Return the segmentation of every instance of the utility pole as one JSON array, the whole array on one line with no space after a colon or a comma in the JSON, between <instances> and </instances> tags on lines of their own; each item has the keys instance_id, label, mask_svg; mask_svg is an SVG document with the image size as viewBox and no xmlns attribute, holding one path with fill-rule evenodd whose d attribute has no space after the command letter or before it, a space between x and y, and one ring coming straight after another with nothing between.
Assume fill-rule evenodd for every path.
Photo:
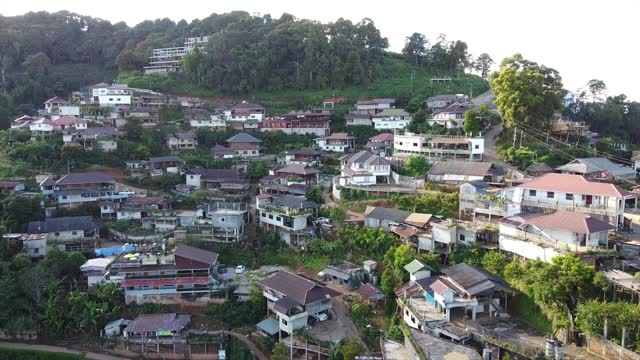
<instances>
[{"instance_id":1,"label":"utility pole","mask_svg":"<svg viewBox=\"0 0 640 360\"><path fill-rule=\"evenodd\" d=\"M517 137L517 127L514 127L514 131L513 138L512 147L514 147L515 149Z\"/></svg>"}]
</instances>

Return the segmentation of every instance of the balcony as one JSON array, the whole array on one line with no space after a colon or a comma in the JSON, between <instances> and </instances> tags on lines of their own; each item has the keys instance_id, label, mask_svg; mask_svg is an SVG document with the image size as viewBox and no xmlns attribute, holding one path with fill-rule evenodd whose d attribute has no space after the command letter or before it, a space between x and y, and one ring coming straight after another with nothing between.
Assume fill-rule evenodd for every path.
<instances>
[{"instance_id":1,"label":"balcony","mask_svg":"<svg viewBox=\"0 0 640 360\"><path fill-rule=\"evenodd\" d=\"M588 204L562 204L557 201L549 201L533 200L523 199L520 205L526 206L564 210L598 215L611 216L616 216L623 211L610 207L605 204L598 203Z\"/></svg>"}]
</instances>

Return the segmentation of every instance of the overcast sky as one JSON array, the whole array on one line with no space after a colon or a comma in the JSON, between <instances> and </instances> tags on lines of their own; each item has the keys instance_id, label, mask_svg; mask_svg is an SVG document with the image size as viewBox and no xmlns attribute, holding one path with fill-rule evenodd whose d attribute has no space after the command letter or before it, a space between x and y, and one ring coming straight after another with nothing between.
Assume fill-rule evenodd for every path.
<instances>
[{"instance_id":1,"label":"overcast sky","mask_svg":"<svg viewBox=\"0 0 640 360\"><path fill-rule=\"evenodd\" d=\"M43 0L11 1L5 0L0 8L2 15L8 16L21 14L31 11L50 11L67 10L81 14L106 19L112 22L124 21L132 26L146 19L167 18L174 20L202 18L212 13L222 13L234 10L244 10L251 13L270 14L275 18L286 12L300 18L307 18L327 22L342 17L357 21L365 17L370 17L388 40L392 51L401 51L406 36L414 32L424 33L432 41L442 32L450 40L463 40L468 44L470 53L474 56L487 51L498 64L502 58L520 52L526 58L556 69L560 72L566 88L572 91L584 86L592 78L604 80L608 87L608 95L623 93L632 99L640 101L640 75L635 66L640 58L638 15L640 3L629 0L598 1L594 0L561 0L511 1L507 0L409 1L405 0L385 1L324 0L319 1L283 0L256 0L210 1L180 0L131 1Z\"/></svg>"}]
</instances>

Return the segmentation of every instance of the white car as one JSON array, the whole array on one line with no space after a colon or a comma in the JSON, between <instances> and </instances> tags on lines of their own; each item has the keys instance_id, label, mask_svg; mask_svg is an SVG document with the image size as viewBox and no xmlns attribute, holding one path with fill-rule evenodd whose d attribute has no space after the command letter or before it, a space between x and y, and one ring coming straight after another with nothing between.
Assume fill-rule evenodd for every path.
<instances>
[{"instance_id":1,"label":"white car","mask_svg":"<svg viewBox=\"0 0 640 360\"><path fill-rule=\"evenodd\" d=\"M137 194L135 192L128 189L126 189L124 190L119 192L120 195L133 195Z\"/></svg>"},{"instance_id":2,"label":"white car","mask_svg":"<svg viewBox=\"0 0 640 360\"><path fill-rule=\"evenodd\" d=\"M322 322L328 320L328 316L327 313L318 313L313 315L316 319L318 322Z\"/></svg>"},{"instance_id":3,"label":"white car","mask_svg":"<svg viewBox=\"0 0 640 360\"><path fill-rule=\"evenodd\" d=\"M236 265L235 272L237 274L242 274L245 270L245 266L243 265L238 265L237 267Z\"/></svg>"}]
</instances>

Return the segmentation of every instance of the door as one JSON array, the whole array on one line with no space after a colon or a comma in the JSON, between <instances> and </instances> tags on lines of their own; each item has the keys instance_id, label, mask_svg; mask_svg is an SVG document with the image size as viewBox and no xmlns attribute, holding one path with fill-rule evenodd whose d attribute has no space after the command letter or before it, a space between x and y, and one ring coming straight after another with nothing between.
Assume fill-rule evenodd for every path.
<instances>
[{"instance_id":1,"label":"door","mask_svg":"<svg viewBox=\"0 0 640 360\"><path fill-rule=\"evenodd\" d=\"M593 201L593 199L592 195L586 195L586 205L591 205Z\"/></svg>"}]
</instances>

